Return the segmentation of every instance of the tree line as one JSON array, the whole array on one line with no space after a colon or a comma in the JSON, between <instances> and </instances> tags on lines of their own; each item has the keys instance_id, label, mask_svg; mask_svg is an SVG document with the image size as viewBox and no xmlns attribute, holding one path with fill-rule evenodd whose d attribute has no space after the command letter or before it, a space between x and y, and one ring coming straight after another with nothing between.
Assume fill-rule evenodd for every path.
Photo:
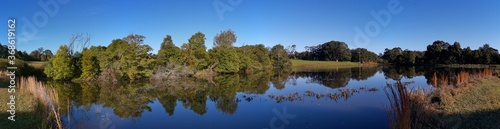
<instances>
[{"instance_id":1,"label":"tree line","mask_svg":"<svg viewBox=\"0 0 500 129\"><path fill-rule=\"evenodd\" d=\"M298 59L307 60L311 60L334 61L340 61L363 62L377 62L378 58L377 54L368 50L364 48L349 49L348 45L344 42L338 41L331 41L315 46L307 46L305 47L306 51L300 52L293 52L294 51L295 47L294 45L290 47L291 56L290 57Z\"/></svg>"},{"instance_id":2,"label":"tree line","mask_svg":"<svg viewBox=\"0 0 500 129\"><path fill-rule=\"evenodd\" d=\"M438 40L427 46L426 51L416 51L407 49L403 50L402 48L398 47L390 49L386 48L384 53L376 54L364 48L349 49L348 45L344 42L338 41L331 41L315 46L305 46L306 51L300 52L295 51L295 45L290 46L286 49L289 54L289 58L295 59L310 60L335 61L367 62L376 62L385 64L406 65L418 65L441 64L500 64L500 55L498 50L489 46L489 44L485 44L477 49L471 49L470 47L462 48L459 42L455 42L452 44L439 40Z\"/></svg>"},{"instance_id":3,"label":"tree line","mask_svg":"<svg viewBox=\"0 0 500 129\"><path fill-rule=\"evenodd\" d=\"M18 59L26 61L47 61L54 56L51 50L47 49L45 49L42 47L41 47L37 49L29 53L29 54L25 51L19 51L18 49L14 55L16 59ZM8 51L9 50L7 45L2 45L0 42L0 58L6 58L10 55Z\"/></svg>"},{"instance_id":4,"label":"tree line","mask_svg":"<svg viewBox=\"0 0 500 129\"><path fill-rule=\"evenodd\" d=\"M107 46L96 46L84 47L81 53L77 51L73 52L73 43L70 45L61 45L56 54L48 63L44 71L47 76L57 80L69 80L75 78L79 78L85 80L99 79L115 81L124 79L129 80L148 78L155 74L170 74L172 69L168 66L174 65L183 71L191 71L186 73L192 75L196 73L249 73L276 68L283 69L288 68L291 64L284 46L279 44L269 48L262 44L252 45L246 45L239 47L232 45L236 42L237 38L233 31L229 29L221 32L214 37L213 47L207 51L205 44L205 34L198 32L193 35L188 39L188 43L184 43L179 47L174 44L170 35L165 37L157 54L151 53L152 48L144 42L145 36L135 34L131 34L123 38L114 40Z\"/></svg>"},{"instance_id":5,"label":"tree line","mask_svg":"<svg viewBox=\"0 0 500 129\"><path fill-rule=\"evenodd\" d=\"M489 46L489 44L485 44L477 49L474 50L469 47L462 48L459 42L455 42L451 45L450 43L438 40L427 46L426 51L414 51L406 49L402 50L401 48L397 47L390 49L385 49L385 52L380 56L384 63L389 63L399 65L407 65L430 64L500 64L500 56L498 50Z\"/></svg>"},{"instance_id":6,"label":"tree line","mask_svg":"<svg viewBox=\"0 0 500 129\"><path fill-rule=\"evenodd\" d=\"M201 73L207 74L248 73L263 71L276 68L285 69L291 67L290 59L337 61L366 62L375 62L399 65L458 64L500 64L500 56L498 50L486 44L474 50L469 47L464 48L457 42L452 44L439 40L427 46L427 51L414 51L397 47L388 49L378 55L364 48L349 49L348 45L344 42L338 41L331 41L314 46L306 46L306 51L300 52L295 51L296 45L285 47L279 44L272 47L267 47L262 44L253 45L233 46L237 39L235 32L229 29L221 32L214 36L213 47L207 50L205 43L205 34L198 32L191 36L187 42L179 46L175 45L170 35L166 35L157 54L152 53L152 48L144 42L145 36L137 34L131 34L123 38L112 40L108 46L88 46L89 37L83 39L82 35L75 35L69 45L61 45L54 56L50 50L40 48L28 54L18 51L15 57L22 60L49 60L43 73L56 80L70 80L76 78L87 80L99 79L115 81L122 80L133 80L153 77L167 77L173 74L182 73L182 77L191 76ZM8 50L6 45L0 45L1 57L6 59ZM83 46L81 52L73 49L79 45ZM75 41L82 41L76 45Z\"/></svg>"}]
</instances>

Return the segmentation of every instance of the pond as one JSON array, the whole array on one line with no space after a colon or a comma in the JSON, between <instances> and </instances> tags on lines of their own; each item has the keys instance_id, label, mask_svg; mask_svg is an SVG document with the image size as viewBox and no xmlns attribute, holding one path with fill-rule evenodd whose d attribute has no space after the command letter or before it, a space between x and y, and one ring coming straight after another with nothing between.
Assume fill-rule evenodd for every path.
<instances>
[{"instance_id":1,"label":"pond","mask_svg":"<svg viewBox=\"0 0 500 129\"><path fill-rule=\"evenodd\" d=\"M87 83L76 84L72 83L46 82L48 86L53 87L58 91L60 108L64 125L71 128L97 128L101 129L144 128L198 129L202 128L219 129L300 129L311 128L316 129L335 128L388 128L387 115L386 109L389 102L383 88L397 81L412 82L408 87L412 88L419 87L429 91L436 87L454 83L453 76L460 72L465 71L472 74L480 69L421 67L361 67L359 68L340 68L317 70L307 70L281 71L248 75L220 75L210 80L190 79L156 82L140 82L117 85L98 85Z\"/></svg>"}]
</instances>

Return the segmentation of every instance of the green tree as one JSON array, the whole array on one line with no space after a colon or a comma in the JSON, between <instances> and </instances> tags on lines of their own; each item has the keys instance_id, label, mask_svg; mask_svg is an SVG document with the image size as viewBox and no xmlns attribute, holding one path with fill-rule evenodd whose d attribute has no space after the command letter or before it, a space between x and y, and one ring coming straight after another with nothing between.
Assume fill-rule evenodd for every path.
<instances>
[{"instance_id":1,"label":"green tree","mask_svg":"<svg viewBox=\"0 0 500 129\"><path fill-rule=\"evenodd\" d=\"M44 71L45 74L49 77L51 77L56 80L66 80L71 79L74 75L74 65L71 64L71 55L69 54L69 50L67 45L61 45L54 58L50 59L47 66Z\"/></svg>"},{"instance_id":2,"label":"green tree","mask_svg":"<svg viewBox=\"0 0 500 129\"><path fill-rule=\"evenodd\" d=\"M164 39L160 47L160 50L158 51L157 62L164 65L167 62L175 62L179 60L179 56L180 48L176 46L175 46L170 35L167 35Z\"/></svg>"},{"instance_id":3,"label":"green tree","mask_svg":"<svg viewBox=\"0 0 500 129\"><path fill-rule=\"evenodd\" d=\"M8 46L6 45L2 45L0 42L0 58L6 58L10 55L8 51Z\"/></svg>"},{"instance_id":4,"label":"green tree","mask_svg":"<svg viewBox=\"0 0 500 129\"><path fill-rule=\"evenodd\" d=\"M426 59L427 63L434 64L449 64L453 63L450 59L450 53L448 50L448 49L450 46L450 44L446 42L440 40L436 40L432 45L428 45L427 47L427 51L425 53L425 61Z\"/></svg>"},{"instance_id":5,"label":"green tree","mask_svg":"<svg viewBox=\"0 0 500 129\"><path fill-rule=\"evenodd\" d=\"M122 40L124 40L128 42L128 47L120 61L122 65L121 69L130 80L140 79L143 78L149 77L153 74L152 66L154 62L154 58L153 60L149 55L148 52L152 51L152 48L148 45L144 44L143 42L145 38L144 36L135 34L130 34L132 35L129 35Z\"/></svg>"},{"instance_id":6,"label":"green tree","mask_svg":"<svg viewBox=\"0 0 500 129\"><path fill-rule=\"evenodd\" d=\"M462 57L462 61L463 60L465 64L468 64L474 61L472 60L474 56L474 54L473 50L469 47L468 47L466 48L465 48L461 51L463 51Z\"/></svg>"},{"instance_id":7,"label":"green tree","mask_svg":"<svg viewBox=\"0 0 500 129\"><path fill-rule=\"evenodd\" d=\"M209 49L210 61L211 59L210 64L216 67L213 69L217 72L222 73L234 73L239 71L241 67L240 68L240 63L243 63L239 60L241 59L246 62L242 65L246 66L248 61L247 62L248 58L247 58L238 52L236 48L233 47L233 45L236 41L237 40L236 36L232 30L227 30L217 34L214 38L214 46L215 47L210 50Z\"/></svg>"},{"instance_id":8,"label":"green tree","mask_svg":"<svg viewBox=\"0 0 500 129\"><path fill-rule=\"evenodd\" d=\"M72 54L70 63L73 67L73 77L76 78L80 77L82 73L82 58L83 54L78 51L77 51Z\"/></svg>"},{"instance_id":9,"label":"green tree","mask_svg":"<svg viewBox=\"0 0 500 129\"><path fill-rule=\"evenodd\" d=\"M407 49L406 48L403 52L403 61L399 63L410 64L415 64L416 62L416 56L415 52L411 51Z\"/></svg>"},{"instance_id":10,"label":"green tree","mask_svg":"<svg viewBox=\"0 0 500 129\"><path fill-rule=\"evenodd\" d=\"M200 32L196 32L189 40L189 42L182 45L181 48L180 62L185 65L190 66L195 69L200 70L206 68L208 65L207 61L208 55L206 51L205 40L206 39L204 34Z\"/></svg>"},{"instance_id":11,"label":"green tree","mask_svg":"<svg viewBox=\"0 0 500 129\"><path fill-rule=\"evenodd\" d=\"M221 46L229 47L233 47L233 44L236 42L237 38L234 32L230 29L227 30L223 31L222 31L214 37L214 47L223 47Z\"/></svg>"},{"instance_id":12,"label":"green tree","mask_svg":"<svg viewBox=\"0 0 500 129\"><path fill-rule=\"evenodd\" d=\"M351 59L351 53L349 49L347 44L343 42L337 41L332 41L322 44L320 48L321 48L325 56L325 60L338 61L350 61Z\"/></svg>"},{"instance_id":13,"label":"green tree","mask_svg":"<svg viewBox=\"0 0 500 129\"><path fill-rule=\"evenodd\" d=\"M85 48L84 47L82 54L82 74L80 77L81 79L86 80L92 80L96 78L99 73L99 64L97 58L97 57L91 49Z\"/></svg>"},{"instance_id":14,"label":"green tree","mask_svg":"<svg viewBox=\"0 0 500 129\"><path fill-rule=\"evenodd\" d=\"M378 56L373 52L366 50L368 49L362 48L359 48L351 50L351 56L352 54L351 62L376 62L378 58Z\"/></svg>"},{"instance_id":15,"label":"green tree","mask_svg":"<svg viewBox=\"0 0 500 129\"><path fill-rule=\"evenodd\" d=\"M454 44L448 48L449 54L449 59L451 63L464 63L462 55L462 49L460 43L456 42L454 42Z\"/></svg>"},{"instance_id":16,"label":"green tree","mask_svg":"<svg viewBox=\"0 0 500 129\"><path fill-rule=\"evenodd\" d=\"M246 72L255 71L261 71L272 67L272 63L270 58L269 55L269 51L263 44L259 44L257 45L246 45L238 48L237 47L240 58L241 63L240 64L240 70L251 70Z\"/></svg>"},{"instance_id":17,"label":"green tree","mask_svg":"<svg viewBox=\"0 0 500 129\"><path fill-rule=\"evenodd\" d=\"M105 76L113 76L117 75L117 79L121 78L125 78L133 80L144 78L151 76L153 72L152 67L155 60L148 54L152 49L150 46L143 43L145 37L141 35L132 34L122 39L117 39L113 40L111 44L107 48L105 53L106 57L101 57L105 60L100 63L101 69L103 70L102 75Z\"/></svg>"},{"instance_id":18,"label":"green tree","mask_svg":"<svg viewBox=\"0 0 500 129\"><path fill-rule=\"evenodd\" d=\"M30 58L30 60L37 61L41 61L41 59L44 54L43 47L39 48L38 49L33 51L29 54Z\"/></svg>"},{"instance_id":19,"label":"green tree","mask_svg":"<svg viewBox=\"0 0 500 129\"><path fill-rule=\"evenodd\" d=\"M401 49L402 48L396 47L392 49L385 49L385 51L383 55L382 54L382 59L383 59L389 63L396 64L398 64L402 59L401 60L402 56L403 53Z\"/></svg>"},{"instance_id":20,"label":"green tree","mask_svg":"<svg viewBox=\"0 0 500 129\"><path fill-rule=\"evenodd\" d=\"M488 45L490 44L484 44L483 46L478 49L478 51L481 51L482 55L482 56L478 58L481 58L483 62L481 63L488 64L494 63L494 57L499 54L498 50L493 48Z\"/></svg>"},{"instance_id":21,"label":"green tree","mask_svg":"<svg viewBox=\"0 0 500 129\"><path fill-rule=\"evenodd\" d=\"M48 61L49 60L54 56L51 50L47 49L45 49L43 53L44 54L41 58L41 61Z\"/></svg>"},{"instance_id":22,"label":"green tree","mask_svg":"<svg viewBox=\"0 0 500 129\"><path fill-rule=\"evenodd\" d=\"M214 68L215 72L222 73L235 73L239 71L240 69L239 65L240 63L237 53L235 48L228 48L224 46L223 46L219 48L214 48L209 50L209 54L211 59L210 63L215 66Z\"/></svg>"},{"instance_id":23,"label":"green tree","mask_svg":"<svg viewBox=\"0 0 500 129\"><path fill-rule=\"evenodd\" d=\"M274 69L275 68L286 68L291 65L290 60L289 61L287 53L285 49L281 44L277 44L271 48L270 57L273 62Z\"/></svg>"}]
</instances>

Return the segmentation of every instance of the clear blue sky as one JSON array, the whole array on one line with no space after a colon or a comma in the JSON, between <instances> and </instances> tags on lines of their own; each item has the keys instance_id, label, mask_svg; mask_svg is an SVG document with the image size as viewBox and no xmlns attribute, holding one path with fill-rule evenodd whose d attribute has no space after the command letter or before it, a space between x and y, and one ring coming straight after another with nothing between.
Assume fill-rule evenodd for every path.
<instances>
[{"instance_id":1,"label":"clear blue sky","mask_svg":"<svg viewBox=\"0 0 500 129\"><path fill-rule=\"evenodd\" d=\"M377 53L383 52L385 48L399 47L412 50L425 50L426 46L436 40L442 40L452 43L456 41L460 42L463 47L469 46L476 49L486 43L496 48L500 48L500 1L494 0L467 1L463 0L399 0L401 12L397 14L391 14L391 18L386 26L381 26L369 11L379 12L388 9L389 0L241 0L241 3L230 3L226 0L217 0L233 10L224 12L220 18L213 4L215 0L138 0L134 1L112 0L59 0L6 0L2 0L0 11L0 19L7 23L8 18L17 18L18 49L30 52L35 49L41 47L51 49L54 53L60 44L67 44L72 34L77 33L88 33L92 35L91 45L108 45L113 39L122 38L131 33L147 36L145 42L154 48L153 53L157 52L163 39L167 34L172 35L175 44L179 46L187 41L190 36L199 31L206 35L206 46L211 49L214 35L223 30L230 29L234 30L238 38L236 45L261 43L267 46L272 46L279 43L285 46L296 44L299 51L303 51L305 46L316 45L333 40L346 42L350 48L364 47ZM371 23L377 23L380 27L379 32L369 37L370 43L355 43L355 27L360 28L364 33L365 27ZM59 11L53 13L47 13L37 2L57 2ZM33 24L41 22L41 26L33 25L39 31L34 35L27 27L27 21ZM7 44L7 25L0 34L0 43ZM38 22L33 20L33 16L38 16ZM32 34L29 38L22 33ZM54 10L54 5L49 7Z\"/></svg>"}]
</instances>

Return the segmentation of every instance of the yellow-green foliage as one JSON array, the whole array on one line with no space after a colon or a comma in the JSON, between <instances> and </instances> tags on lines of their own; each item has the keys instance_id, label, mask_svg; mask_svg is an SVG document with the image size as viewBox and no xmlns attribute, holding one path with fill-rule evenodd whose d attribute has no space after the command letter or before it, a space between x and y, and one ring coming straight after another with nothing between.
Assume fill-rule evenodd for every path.
<instances>
[{"instance_id":1,"label":"yellow-green foliage","mask_svg":"<svg viewBox=\"0 0 500 129\"><path fill-rule=\"evenodd\" d=\"M68 46L64 45L61 45L55 56L49 61L44 71L45 74L49 77L51 77L56 80L65 80L70 79L72 78L74 73L73 74L74 67L71 62L71 55L70 57Z\"/></svg>"},{"instance_id":2,"label":"yellow-green foliage","mask_svg":"<svg viewBox=\"0 0 500 129\"><path fill-rule=\"evenodd\" d=\"M175 45L172 40L170 35L167 35L167 36L163 41L158 52L157 60L158 64L163 65L165 65L166 62L176 62L179 60L179 56L180 48L176 46Z\"/></svg>"},{"instance_id":3,"label":"yellow-green foliage","mask_svg":"<svg viewBox=\"0 0 500 129\"><path fill-rule=\"evenodd\" d=\"M211 58L213 64L217 64L217 65L214 70L217 72L222 73L233 73L238 72L240 67L239 68L240 61L238 57L238 55L235 48L231 47L222 46L218 48L214 48L209 50L209 54Z\"/></svg>"},{"instance_id":4,"label":"yellow-green foliage","mask_svg":"<svg viewBox=\"0 0 500 129\"><path fill-rule=\"evenodd\" d=\"M181 52L180 59L179 63L189 66L198 70L204 69L208 66L208 62L207 61L208 55L206 51L205 40L205 36L202 32L198 32L195 34L190 38L188 43L184 43L181 47Z\"/></svg>"},{"instance_id":5,"label":"yellow-green foliage","mask_svg":"<svg viewBox=\"0 0 500 129\"><path fill-rule=\"evenodd\" d=\"M93 52L92 50L85 48L82 53L82 74L80 78L84 79L85 80L90 80L96 78L99 73L99 64L96 56Z\"/></svg>"}]
</instances>

